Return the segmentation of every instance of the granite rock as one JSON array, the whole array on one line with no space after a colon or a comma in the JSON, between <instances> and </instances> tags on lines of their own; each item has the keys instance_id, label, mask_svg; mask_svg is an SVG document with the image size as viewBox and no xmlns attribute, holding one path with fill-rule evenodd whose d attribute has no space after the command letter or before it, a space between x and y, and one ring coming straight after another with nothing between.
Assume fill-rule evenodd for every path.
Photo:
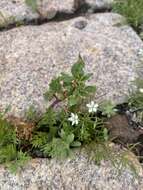
<instances>
[{"instance_id":1,"label":"granite rock","mask_svg":"<svg viewBox=\"0 0 143 190\"><path fill-rule=\"evenodd\" d=\"M102 9L100 10L104 9L108 9L112 7L112 3L116 0L85 0L85 1L89 7L93 10L95 10Z\"/></svg>"},{"instance_id":2,"label":"granite rock","mask_svg":"<svg viewBox=\"0 0 143 190\"><path fill-rule=\"evenodd\" d=\"M9 27L9 25L21 25L26 23L33 22L37 20L41 20L45 19L50 20L54 18L57 14L58 13L70 15L74 15L78 9L88 6L89 10L88 9L89 13L91 9L92 13L94 10L110 8L112 4L113 0L36 0L36 8L32 9L29 5L26 4L26 0L1 0L0 3L0 28L7 27ZM28 0L31 1L33 1L32 0Z\"/></svg>"},{"instance_id":3,"label":"granite rock","mask_svg":"<svg viewBox=\"0 0 143 190\"><path fill-rule=\"evenodd\" d=\"M104 14L95 14L85 17L79 17L61 22L53 22L38 26L25 26L6 31L0 33L0 98L0 109L5 109L9 104L11 107L11 113L16 116L22 116L32 103L34 104L39 111L44 111L47 105L44 100L43 94L46 90L51 79L61 73L63 71L68 73L71 67L77 60L80 53L85 63L85 70L94 74L90 82L97 86L96 102L100 102L104 100L110 100L116 103L121 103L125 101L128 94L131 82L133 80L138 76L137 69L138 65L142 62L141 57L139 54L140 49L143 48L143 43L131 27L124 25L120 25L122 18L119 14L107 13Z\"/></svg>"},{"instance_id":4,"label":"granite rock","mask_svg":"<svg viewBox=\"0 0 143 190\"><path fill-rule=\"evenodd\" d=\"M112 165L111 161L102 161L100 165L96 165L94 161L90 159L89 154L82 150L83 151L77 151L75 156L73 158L67 159L63 161L59 161L54 159L50 160L46 159L39 159L31 160L19 173L15 174L10 173L9 171L2 166L0 168L0 190L50 190L96 190L126 190L124 189L133 190L143 190L142 169L140 165L133 155L130 154L129 159L133 159L131 160L134 161L134 165L138 173L137 177L131 168L127 166L122 168L121 172Z\"/></svg>"},{"instance_id":5,"label":"granite rock","mask_svg":"<svg viewBox=\"0 0 143 190\"><path fill-rule=\"evenodd\" d=\"M32 9L31 7L27 5L25 0L1 0L0 3L0 27L6 26L10 24L19 24L26 21L27 22L41 18L41 19L46 18L50 20L51 19L55 17L57 13L63 13L72 14L78 9L82 2L81 0L42 0L37 0L36 3L36 9Z\"/></svg>"}]
</instances>

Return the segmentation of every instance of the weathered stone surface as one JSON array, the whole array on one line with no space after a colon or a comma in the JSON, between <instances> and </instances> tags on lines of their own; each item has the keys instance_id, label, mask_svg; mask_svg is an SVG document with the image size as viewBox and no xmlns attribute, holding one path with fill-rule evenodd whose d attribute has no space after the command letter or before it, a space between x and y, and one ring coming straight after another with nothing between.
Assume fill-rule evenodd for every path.
<instances>
[{"instance_id":1,"label":"weathered stone surface","mask_svg":"<svg viewBox=\"0 0 143 190\"><path fill-rule=\"evenodd\" d=\"M102 9L106 9L107 7L107 9L112 7L112 3L116 0L85 0L85 1L89 6L92 10Z\"/></svg>"},{"instance_id":2,"label":"weathered stone surface","mask_svg":"<svg viewBox=\"0 0 143 190\"><path fill-rule=\"evenodd\" d=\"M16 116L21 116L28 107L32 104L36 106L38 110L43 110L47 106L43 98L43 94L46 90L51 79L63 71L69 71L73 63L77 61L79 53L80 53L84 60L86 65L86 71L94 73L91 82L91 83L97 85L97 101L110 99L116 103L120 103L125 101L131 81L134 80L137 75L136 68L141 61L141 57L137 54L143 46L142 42L133 30L128 26L116 26L122 21L122 17L116 14L108 13L104 14L97 14L86 17L81 17L58 23L54 22L38 26L27 26L13 29L9 31L1 32L0 35L0 95L0 108L6 108L7 105L11 105L11 112Z\"/></svg>"},{"instance_id":3,"label":"weathered stone surface","mask_svg":"<svg viewBox=\"0 0 143 190\"><path fill-rule=\"evenodd\" d=\"M17 175L12 174L1 166L0 169L0 189L3 190L48 190L89 190L87 189L94 190L126 190L124 189L133 190L143 190L142 170L141 166L133 156L129 153L128 159L132 160L136 169L136 172L139 172L137 177L134 172L128 166L123 168L119 175L119 170L115 169L115 168L111 163L111 161L102 161L101 165L96 165L94 161L90 161L88 154L83 151L81 152L77 152L76 156L72 159L68 159L64 161L57 161L53 159L52 160L44 159L37 159L30 162L21 172L16 174Z\"/></svg>"},{"instance_id":4,"label":"weathered stone surface","mask_svg":"<svg viewBox=\"0 0 143 190\"><path fill-rule=\"evenodd\" d=\"M10 24L12 24L16 22L20 22L24 20L24 19L26 20L30 20L38 18L38 14L37 13L33 13L31 9L25 4L25 0L18 0L14 1L10 0L1 0L0 3L0 25L1 27L6 26Z\"/></svg>"},{"instance_id":5,"label":"weathered stone surface","mask_svg":"<svg viewBox=\"0 0 143 190\"><path fill-rule=\"evenodd\" d=\"M80 5L82 1L80 0L56 0L37 0L37 6L36 10L38 11L33 11L25 2L25 0L1 0L0 3L0 26L5 26L9 24L22 22L23 21L30 21L34 19L43 18L51 19L59 12L71 14L73 14Z\"/></svg>"},{"instance_id":6,"label":"weathered stone surface","mask_svg":"<svg viewBox=\"0 0 143 190\"><path fill-rule=\"evenodd\" d=\"M17 24L17 25L34 20L46 18L47 19L52 19L59 13L73 14L80 8L85 5L85 6L88 5L89 9L89 10L94 11L94 10L110 8L114 0L36 0L36 10L32 10L25 2L27 0L1 0L0 3L0 28L9 26L11 24Z\"/></svg>"}]
</instances>

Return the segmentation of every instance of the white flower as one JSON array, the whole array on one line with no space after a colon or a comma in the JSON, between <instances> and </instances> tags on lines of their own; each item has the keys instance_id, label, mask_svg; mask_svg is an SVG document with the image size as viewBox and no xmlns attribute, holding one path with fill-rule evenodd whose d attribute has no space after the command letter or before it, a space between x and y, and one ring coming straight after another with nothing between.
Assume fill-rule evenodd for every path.
<instances>
[{"instance_id":1,"label":"white flower","mask_svg":"<svg viewBox=\"0 0 143 190\"><path fill-rule=\"evenodd\" d=\"M143 88L140 88L139 91L141 93L143 93Z\"/></svg>"},{"instance_id":2,"label":"white flower","mask_svg":"<svg viewBox=\"0 0 143 190\"><path fill-rule=\"evenodd\" d=\"M99 105L97 104L93 101L92 101L88 104L87 105L89 113L96 112L97 112L97 109Z\"/></svg>"},{"instance_id":3,"label":"white flower","mask_svg":"<svg viewBox=\"0 0 143 190\"><path fill-rule=\"evenodd\" d=\"M71 117L67 119L72 122L72 126L73 125L75 124L76 126L79 122L78 115L73 113L71 113Z\"/></svg>"}]
</instances>

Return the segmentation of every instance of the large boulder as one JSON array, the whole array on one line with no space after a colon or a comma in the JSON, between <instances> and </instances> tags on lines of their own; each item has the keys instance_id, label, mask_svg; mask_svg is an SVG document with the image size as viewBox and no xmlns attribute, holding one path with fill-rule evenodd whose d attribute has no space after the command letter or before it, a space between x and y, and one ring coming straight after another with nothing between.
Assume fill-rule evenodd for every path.
<instances>
[{"instance_id":1,"label":"large boulder","mask_svg":"<svg viewBox=\"0 0 143 190\"><path fill-rule=\"evenodd\" d=\"M121 103L125 101L128 94L131 82L138 76L136 69L141 62L141 55L138 55L142 47L143 49L143 43L131 27L125 25L121 25L123 18L119 15L111 13L107 13L105 14L97 14L86 17L81 17L61 22L53 22L38 26L24 26L0 33L0 107L3 111L9 104L11 107L11 113L16 116L22 116L31 104L35 105L39 111L43 111L47 105L46 104L43 98L43 94L46 90L51 79L56 76L61 72L69 72L71 66L78 60L79 52L85 61L86 71L93 73L91 83L97 86L97 102L109 99L116 103Z\"/></svg>"},{"instance_id":2,"label":"large boulder","mask_svg":"<svg viewBox=\"0 0 143 190\"><path fill-rule=\"evenodd\" d=\"M20 25L24 23L34 22L38 20L43 20L45 19L50 20L54 18L58 14L64 15L66 14L70 16L71 15L75 16L73 15L79 10L77 9L81 9L85 7L88 8L93 11L94 10L110 8L112 4L113 0L1 0L0 3L0 28L10 27L8 26L11 25ZM25 3L28 2L30 3Z\"/></svg>"},{"instance_id":3,"label":"large boulder","mask_svg":"<svg viewBox=\"0 0 143 190\"><path fill-rule=\"evenodd\" d=\"M0 27L8 26L10 24L19 24L26 21L27 22L37 19L41 18L42 19L44 18L51 19L55 17L57 13L73 14L80 6L82 4L82 0L37 0L1 0L0 3ZM27 2L33 2L31 3L25 3ZM35 5L34 3L35 1Z\"/></svg>"},{"instance_id":4,"label":"large boulder","mask_svg":"<svg viewBox=\"0 0 143 190\"><path fill-rule=\"evenodd\" d=\"M135 170L131 169L128 164L124 166L123 162L119 159L120 164L118 164L118 168L115 168L111 160L102 161L100 165L97 165L85 151L77 151L75 157L62 161L58 161L54 159L50 160L46 159L41 159L31 160L27 166L26 166L18 173L16 175L11 173L1 165L0 170L0 189L3 190L89 190L122 190L143 190L143 180L142 176L143 172L141 166L136 159L132 154L128 154L128 158L129 163L132 163ZM118 150L114 148L116 152Z\"/></svg>"}]
</instances>

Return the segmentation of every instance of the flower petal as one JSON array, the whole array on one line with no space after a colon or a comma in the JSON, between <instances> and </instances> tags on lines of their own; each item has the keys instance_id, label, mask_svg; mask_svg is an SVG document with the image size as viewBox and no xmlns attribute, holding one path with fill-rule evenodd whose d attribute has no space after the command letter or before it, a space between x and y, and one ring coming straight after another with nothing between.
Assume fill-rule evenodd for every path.
<instances>
[{"instance_id":1,"label":"flower petal","mask_svg":"<svg viewBox=\"0 0 143 190\"><path fill-rule=\"evenodd\" d=\"M140 88L139 91L141 93L143 93L143 88Z\"/></svg>"}]
</instances>

